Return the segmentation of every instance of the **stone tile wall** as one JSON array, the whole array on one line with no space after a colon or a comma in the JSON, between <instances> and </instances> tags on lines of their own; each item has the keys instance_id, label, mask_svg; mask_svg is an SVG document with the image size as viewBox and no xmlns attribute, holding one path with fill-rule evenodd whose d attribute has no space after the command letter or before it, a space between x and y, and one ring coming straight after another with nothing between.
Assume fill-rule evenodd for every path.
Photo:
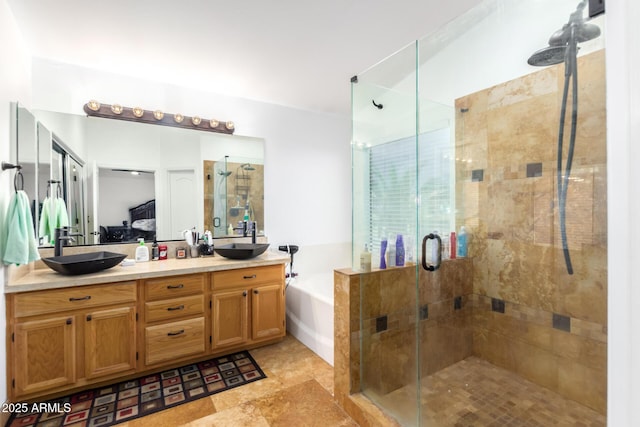
<instances>
[{"instance_id":1,"label":"stone tile wall","mask_svg":"<svg viewBox=\"0 0 640 427\"><path fill-rule=\"evenodd\" d=\"M464 225L473 233L468 253L473 257L474 354L601 412L606 412L607 239L606 230L606 130L604 52L600 51L579 58L578 121L573 167L567 193L566 218L568 241L574 272L568 275L561 247L557 195L557 136L564 75L564 65L544 68L540 71L456 100L456 157L465 160L456 166L456 176L458 211L457 226ZM571 107L569 102L564 141L563 170L566 165ZM505 312L492 311L491 300L503 301Z\"/></svg>"}]
</instances>

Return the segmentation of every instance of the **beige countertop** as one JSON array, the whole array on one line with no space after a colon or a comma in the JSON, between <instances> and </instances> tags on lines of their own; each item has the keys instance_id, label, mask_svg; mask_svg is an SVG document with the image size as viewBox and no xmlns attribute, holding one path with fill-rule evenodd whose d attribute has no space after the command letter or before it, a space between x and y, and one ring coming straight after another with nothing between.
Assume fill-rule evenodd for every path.
<instances>
[{"instance_id":1,"label":"beige countertop","mask_svg":"<svg viewBox=\"0 0 640 427\"><path fill-rule=\"evenodd\" d=\"M47 267L35 269L5 286L4 293L13 293L99 284L149 278L216 271L252 267L281 264L287 263L290 259L287 254L271 249L259 256L248 260L230 260L218 255L206 257L181 259L171 258L167 260L138 263L131 266L123 266L119 265L104 271L97 273L74 276L63 275L52 270Z\"/></svg>"}]
</instances>

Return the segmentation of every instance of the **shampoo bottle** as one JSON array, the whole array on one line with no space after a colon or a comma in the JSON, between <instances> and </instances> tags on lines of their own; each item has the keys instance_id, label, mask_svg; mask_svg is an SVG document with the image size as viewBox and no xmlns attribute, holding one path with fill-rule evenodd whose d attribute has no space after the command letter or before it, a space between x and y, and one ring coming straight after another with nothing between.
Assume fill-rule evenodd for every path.
<instances>
[{"instance_id":1,"label":"shampoo bottle","mask_svg":"<svg viewBox=\"0 0 640 427\"><path fill-rule=\"evenodd\" d=\"M387 250L387 259L386 261L387 267L392 267L396 266L396 249L395 242L391 241L388 241Z\"/></svg>"},{"instance_id":2,"label":"shampoo bottle","mask_svg":"<svg viewBox=\"0 0 640 427\"><path fill-rule=\"evenodd\" d=\"M141 238L140 240L139 238L140 244L136 249L135 254L135 261L138 262L145 262L149 261L149 251L148 247L145 246L144 239Z\"/></svg>"},{"instance_id":3,"label":"shampoo bottle","mask_svg":"<svg viewBox=\"0 0 640 427\"><path fill-rule=\"evenodd\" d=\"M385 237L384 236L381 242L380 263L380 269L386 269L386 257L387 243L387 238Z\"/></svg>"},{"instance_id":4,"label":"shampoo bottle","mask_svg":"<svg viewBox=\"0 0 640 427\"><path fill-rule=\"evenodd\" d=\"M468 248L468 237L465 226L462 226L459 233L457 237L457 243L458 247L457 256L460 257L465 257L467 256Z\"/></svg>"},{"instance_id":5,"label":"shampoo bottle","mask_svg":"<svg viewBox=\"0 0 640 427\"><path fill-rule=\"evenodd\" d=\"M360 268L362 272L370 272L372 267L371 262L371 254L368 249L368 245L366 244L365 243L364 250L360 256Z\"/></svg>"},{"instance_id":6,"label":"shampoo bottle","mask_svg":"<svg viewBox=\"0 0 640 427\"><path fill-rule=\"evenodd\" d=\"M396 256L395 265L398 266L404 266L405 262L405 250L403 238L402 234L398 234L396 238Z\"/></svg>"}]
</instances>

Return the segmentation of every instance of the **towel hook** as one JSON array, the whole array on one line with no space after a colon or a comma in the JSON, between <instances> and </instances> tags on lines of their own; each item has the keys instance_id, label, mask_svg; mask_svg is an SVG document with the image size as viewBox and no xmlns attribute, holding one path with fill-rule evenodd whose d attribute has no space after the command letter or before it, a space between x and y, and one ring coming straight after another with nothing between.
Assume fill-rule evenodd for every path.
<instances>
[{"instance_id":1,"label":"towel hook","mask_svg":"<svg viewBox=\"0 0 640 427\"><path fill-rule=\"evenodd\" d=\"M49 197L50 193L51 184L60 184L61 181L57 180L48 180L47 191L46 196ZM57 198L61 198L62 196L61 187L58 185L56 189L56 196Z\"/></svg>"},{"instance_id":2,"label":"towel hook","mask_svg":"<svg viewBox=\"0 0 640 427\"><path fill-rule=\"evenodd\" d=\"M19 191L23 191L24 189L24 178L21 172L20 168L19 167L16 173L15 172L14 181L14 189L16 193ZM20 185L18 189L18 186L18 182L20 182Z\"/></svg>"},{"instance_id":3,"label":"towel hook","mask_svg":"<svg viewBox=\"0 0 640 427\"><path fill-rule=\"evenodd\" d=\"M21 172L22 166L18 164L13 164L2 161L1 166L2 171L10 169L18 169L14 177L14 188L16 192L24 190L24 178ZM18 182L20 182L20 188L18 188Z\"/></svg>"}]
</instances>

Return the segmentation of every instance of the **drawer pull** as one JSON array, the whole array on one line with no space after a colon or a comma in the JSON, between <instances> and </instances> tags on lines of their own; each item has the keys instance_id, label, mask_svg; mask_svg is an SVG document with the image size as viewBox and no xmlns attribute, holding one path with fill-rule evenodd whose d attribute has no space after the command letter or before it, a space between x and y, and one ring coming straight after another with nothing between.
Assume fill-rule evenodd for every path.
<instances>
[{"instance_id":1,"label":"drawer pull","mask_svg":"<svg viewBox=\"0 0 640 427\"><path fill-rule=\"evenodd\" d=\"M91 296L89 295L86 296L77 298L73 297L70 297L69 300L71 302L87 300L90 300L91 298Z\"/></svg>"},{"instance_id":2,"label":"drawer pull","mask_svg":"<svg viewBox=\"0 0 640 427\"><path fill-rule=\"evenodd\" d=\"M244 279L253 279L257 277L256 274L252 274L254 275L247 276L243 276Z\"/></svg>"},{"instance_id":3,"label":"drawer pull","mask_svg":"<svg viewBox=\"0 0 640 427\"><path fill-rule=\"evenodd\" d=\"M180 305L176 307L169 307L168 306L167 311L171 311L182 310L186 307L184 305Z\"/></svg>"},{"instance_id":4,"label":"drawer pull","mask_svg":"<svg viewBox=\"0 0 640 427\"><path fill-rule=\"evenodd\" d=\"M184 333L186 331L183 329L177 332L170 332L166 335L171 336L178 336Z\"/></svg>"},{"instance_id":5,"label":"drawer pull","mask_svg":"<svg viewBox=\"0 0 640 427\"><path fill-rule=\"evenodd\" d=\"M168 284L167 289L180 289L184 288L184 284L179 284L177 285L169 285Z\"/></svg>"}]
</instances>

